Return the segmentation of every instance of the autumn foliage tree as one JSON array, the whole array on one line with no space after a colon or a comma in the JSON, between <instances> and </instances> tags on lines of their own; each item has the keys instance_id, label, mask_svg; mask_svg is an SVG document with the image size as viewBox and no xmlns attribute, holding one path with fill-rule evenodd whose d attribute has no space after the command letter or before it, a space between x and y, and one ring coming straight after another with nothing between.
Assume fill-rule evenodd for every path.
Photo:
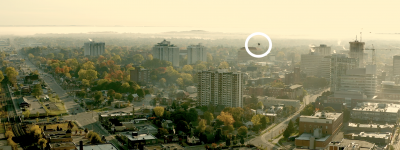
<instances>
[{"instance_id":1,"label":"autumn foliage tree","mask_svg":"<svg viewBox=\"0 0 400 150\"><path fill-rule=\"evenodd\" d=\"M230 113L226 112L221 112L221 113L218 117L217 115L217 119L225 123L223 124L226 126L232 125L235 121Z\"/></svg>"},{"instance_id":2,"label":"autumn foliage tree","mask_svg":"<svg viewBox=\"0 0 400 150\"><path fill-rule=\"evenodd\" d=\"M158 106L157 107L153 107L155 108L153 109L155 113L158 117L162 117L164 113L164 107Z\"/></svg>"}]
</instances>

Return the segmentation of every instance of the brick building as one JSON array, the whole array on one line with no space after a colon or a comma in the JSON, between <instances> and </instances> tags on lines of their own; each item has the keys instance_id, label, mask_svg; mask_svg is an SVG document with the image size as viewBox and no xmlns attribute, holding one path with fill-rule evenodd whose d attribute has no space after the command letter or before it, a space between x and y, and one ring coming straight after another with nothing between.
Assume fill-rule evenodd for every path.
<instances>
[{"instance_id":1,"label":"brick building","mask_svg":"<svg viewBox=\"0 0 400 150\"><path fill-rule=\"evenodd\" d=\"M332 136L339 131L343 124L343 113L332 113L318 112L311 116L300 116L299 131L300 137L296 138L295 143L296 147L307 147L310 149L323 149L329 144L332 139Z\"/></svg>"},{"instance_id":2,"label":"brick building","mask_svg":"<svg viewBox=\"0 0 400 150\"><path fill-rule=\"evenodd\" d=\"M145 85L150 82L150 70L139 68L141 67L135 67L135 70L130 70L130 81L133 81L139 84L140 85Z\"/></svg>"}]
</instances>

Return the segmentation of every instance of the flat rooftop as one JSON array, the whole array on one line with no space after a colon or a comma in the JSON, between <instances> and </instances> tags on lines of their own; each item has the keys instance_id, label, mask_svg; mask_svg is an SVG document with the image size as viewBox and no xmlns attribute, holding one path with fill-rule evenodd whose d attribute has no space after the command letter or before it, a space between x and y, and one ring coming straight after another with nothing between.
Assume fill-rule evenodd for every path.
<instances>
[{"instance_id":1,"label":"flat rooftop","mask_svg":"<svg viewBox=\"0 0 400 150\"><path fill-rule=\"evenodd\" d=\"M51 148L59 148L66 147L70 147L74 146L75 148L75 144L72 142L64 142L60 143L49 143Z\"/></svg>"},{"instance_id":2,"label":"flat rooftop","mask_svg":"<svg viewBox=\"0 0 400 150\"><path fill-rule=\"evenodd\" d=\"M114 145L110 143L107 143L105 144L89 145L84 145L83 148L85 150L111 150L115 149L113 150L118 150Z\"/></svg>"},{"instance_id":3,"label":"flat rooftop","mask_svg":"<svg viewBox=\"0 0 400 150\"><path fill-rule=\"evenodd\" d=\"M356 145L360 146L360 150L368 150L372 149L375 145L374 143L366 142L368 141L354 140L346 139L342 139L342 141L333 143L332 141L329 145L330 146L336 146L345 147L349 147L349 148L355 145Z\"/></svg>"},{"instance_id":4,"label":"flat rooftop","mask_svg":"<svg viewBox=\"0 0 400 150\"><path fill-rule=\"evenodd\" d=\"M356 123L349 123L349 125L347 126L352 127L357 127L357 124L359 128L378 128L378 125L379 125L380 128L394 128L394 125L385 124L359 124L359 125Z\"/></svg>"},{"instance_id":5,"label":"flat rooftop","mask_svg":"<svg viewBox=\"0 0 400 150\"><path fill-rule=\"evenodd\" d=\"M304 133L300 135L300 136L294 139L298 140L310 140L310 139L313 135L309 133ZM316 139L318 138L314 139L317 141L325 141L332 135L327 135L324 137Z\"/></svg>"},{"instance_id":6,"label":"flat rooftop","mask_svg":"<svg viewBox=\"0 0 400 150\"><path fill-rule=\"evenodd\" d=\"M140 134L137 136L132 136L132 132L121 132L123 135L127 137L130 141L145 140L152 140L157 139L156 137L149 133L150 134Z\"/></svg>"},{"instance_id":7,"label":"flat rooftop","mask_svg":"<svg viewBox=\"0 0 400 150\"><path fill-rule=\"evenodd\" d=\"M374 103L364 102L362 103L357 103L357 106L353 108L353 111L358 111L375 112L381 112L394 113L398 113L399 109L400 109L400 105L398 104L394 104L378 103Z\"/></svg>"},{"instance_id":8,"label":"flat rooftop","mask_svg":"<svg viewBox=\"0 0 400 150\"><path fill-rule=\"evenodd\" d=\"M352 136L364 137L371 138L376 138L389 139L391 135L391 133L373 133L369 132L371 133L361 132L358 134L353 134Z\"/></svg>"},{"instance_id":9,"label":"flat rooftop","mask_svg":"<svg viewBox=\"0 0 400 150\"><path fill-rule=\"evenodd\" d=\"M339 116L340 118L341 113L324 113L324 118L322 112L318 112L316 113L312 116L300 116L300 120L302 118L319 119L323 119L334 120L338 119Z\"/></svg>"}]
</instances>

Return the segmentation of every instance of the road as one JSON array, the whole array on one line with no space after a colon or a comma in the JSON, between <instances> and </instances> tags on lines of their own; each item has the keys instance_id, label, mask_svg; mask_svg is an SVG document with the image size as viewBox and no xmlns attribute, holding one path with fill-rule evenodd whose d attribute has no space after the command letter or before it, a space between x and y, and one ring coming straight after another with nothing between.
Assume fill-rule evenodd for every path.
<instances>
[{"instance_id":1,"label":"road","mask_svg":"<svg viewBox=\"0 0 400 150\"><path fill-rule=\"evenodd\" d=\"M323 91L327 91L325 90L324 90L319 93L314 95L308 95L305 97L304 98L304 105L302 105L298 111L288 118L277 125L271 130L268 132L267 132L260 136L258 136L254 138L248 142L246 143L250 143L256 146L263 147L261 148L275 149L279 148L279 147L268 141L281 134L286 128L290 120L292 120L292 122L296 122L295 121L300 115L301 110L305 107L304 106L310 103L315 102L316 98L321 95Z\"/></svg>"}]
</instances>

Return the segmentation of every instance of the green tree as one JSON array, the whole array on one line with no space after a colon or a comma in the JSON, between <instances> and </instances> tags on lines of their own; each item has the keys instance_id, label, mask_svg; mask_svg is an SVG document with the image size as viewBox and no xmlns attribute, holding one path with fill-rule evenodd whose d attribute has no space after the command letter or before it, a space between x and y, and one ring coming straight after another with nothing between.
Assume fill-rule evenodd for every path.
<instances>
[{"instance_id":1,"label":"green tree","mask_svg":"<svg viewBox=\"0 0 400 150\"><path fill-rule=\"evenodd\" d=\"M257 103L257 107L260 109L263 109L264 107L263 103L260 101Z\"/></svg>"},{"instance_id":2,"label":"green tree","mask_svg":"<svg viewBox=\"0 0 400 150\"><path fill-rule=\"evenodd\" d=\"M104 99L103 100L103 95L101 91L96 91L94 97L96 103L98 104L102 103Z\"/></svg>"},{"instance_id":3,"label":"green tree","mask_svg":"<svg viewBox=\"0 0 400 150\"><path fill-rule=\"evenodd\" d=\"M324 107L324 111L329 112L335 112L335 109L331 108L333 107L327 106L329 107Z\"/></svg>"},{"instance_id":4,"label":"green tree","mask_svg":"<svg viewBox=\"0 0 400 150\"><path fill-rule=\"evenodd\" d=\"M205 113L204 111L203 117L204 115L204 119L208 122L206 123L210 125L212 120L214 120L214 115L211 113L207 111Z\"/></svg>"},{"instance_id":5,"label":"green tree","mask_svg":"<svg viewBox=\"0 0 400 150\"><path fill-rule=\"evenodd\" d=\"M264 130L269 122L270 122L268 117L264 116L263 116L260 121L262 127Z\"/></svg>"},{"instance_id":6,"label":"green tree","mask_svg":"<svg viewBox=\"0 0 400 150\"><path fill-rule=\"evenodd\" d=\"M153 110L158 117L162 117L164 113L164 107L158 106L156 107L154 107Z\"/></svg>"},{"instance_id":7,"label":"green tree","mask_svg":"<svg viewBox=\"0 0 400 150\"><path fill-rule=\"evenodd\" d=\"M223 62L221 62L218 68L225 69L229 68L229 64L225 61Z\"/></svg>"},{"instance_id":8,"label":"green tree","mask_svg":"<svg viewBox=\"0 0 400 150\"><path fill-rule=\"evenodd\" d=\"M184 83L183 79L182 78L178 78L176 81L176 83L182 87L183 87Z\"/></svg>"},{"instance_id":9,"label":"green tree","mask_svg":"<svg viewBox=\"0 0 400 150\"><path fill-rule=\"evenodd\" d=\"M89 138L92 145L93 144L103 143L100 136L95 132L91 132L94 134Z\"/></svg>"},{"instance_id":10,"label":"green tree","mask_svg":"<svg viewBox=\"0 0 400 150\"><path fill-rule=\"evenodd\" d=\"M166 79L165 78L161 78L159 81L159 82L161 86L161 87L165 87Z\"/></svg>"},{"instance_id":11,"label":"green tree","mask_svg":"<svg viewBox=\"0 0 400 150\"><path fill-rule=\"evenodd\" d=\"M37 84L35 84L32 92L32 95L36 97L37 96L39 96L43 94L43 91L41 85Z\"/></svg>"},{"instance_id":12,"label":"green tree","mask_svg":"<svg viewBox=\"0 0 400 150\"><path fill-rule=\"evenodd\" d=\"M244 136L246 136L248 132L248 128L245 126L241 126L238 130L238 134L243 137Z\"/></svg>"},{"instance_id":13,"label":"green tree","mask_svg":"<svg viewBox=\"0 0 400 150\"><path fill-rule=\"evenodd\" d=\"M128 94L128 100L131 101L134 99L134 98L132 94Z\"/></svg>"},{"instance_id":14,"label":"green tree","mask_svg":"<svg viewBox=\"0 0 400 150\"><path fill-rule=\"evenodd\" d=\"M0 82L2 82L4 78L3 72L1 70L0 72Z\"/></svg>"},{"instance_id":15,"label":"green tree","mask_svg":"<svg viewBox=\"0 0 400 150\"><path fill-rule=\"evenodd\" d=\"M287 139L294 131L294 125L292 121L293 120L290 120L288 125L283 134L283 136Z\"/></svg>"},{"instance_id":16,"label":"green tree","mask_svg":"<svg viewBox=\"0 0 400 150\"><path fill-rule=\"evenodd\" d=\"M42 138L38 140L38 144L41 148L43 150L44 148L45 146L46 148L47 140L43 138Z\"/></svg>"},{"instance_id":17,"label":"green tree","mask_svg":"<svg viewBox=\"0 0 400 150\"><path fill-rule=\"evenodd\" d=\"M57 58L61 60L62 59L64 58L64 54L62 53L58 53L57 56Z\"/></svg>"},{"instance_id":18,"label":"green tree","mask_svg":"<svg viewBox=\"0 0 400 150\"><path fill-rule=\"evenodd\" d=\"M162 137L164 137L164 135L168 135L169 133L167 129L163 128L159 128L159 135Z\"/></svg>"},{"instance_id":19,"label":"green tree","mask_svg":"<svg viewBox=\"0 0 400 150\"><path fill-rule=\"evenodd\" d=\"M19 74L18 71L14 70L16 69L12 67L7 67L5 72L10 82L14 84L16 83L16 78L18 75Z\"/></svg>"},{"instance_id":20,"label":"green tree","mask_svg":"<svg viewBox=\"0 0 400 150\"><path fill-rule=\"evenodd\" d=\"M240 142L243 146L244 143L245 142L243 137L241 137Z\"/></svg>"},{"instance_id":21,"label":"green tree","mask_svg":"<svg viewBox=\"0 0 400 150\"><path fill-rule=\"evenodd\" d=\"M122 94L118 93L116 93L115 96L116 99L121 99L122 98Z\"/></svg>"},{"instance_id":22,"label":"green tree","mask_svg":"<svg viewBox=\"0 0 400 150\"><path fill-rule=\"evenodd\" d=\"M144 57L140 54L135 54L133 57L134 63L136 64L140 64L144 59Z\"/></svg>"},{"instance_id":23,"label":"green tree","mask_svg":"<svg viewBox=\"0 0 400 150\"><path fill-rule=\"evenodd\" d=\"M307 116L311 116L314 112L315 108L313 104L311 103L307 105L306 105L304 109L302 110L300 114L303 115Z\"/></svg>"},{"instance_id":24,"label":"green tree","mask_svg":"<svg viewBox=\"0 0 400 150\"><path fill-rule=\"evenodd\" d=\"M191 72L193 69L194 68L190 65L186 65L182 67L182 71L185 72Z\"/></svg>"},{"instance_id":25,"label":"green tree","mask_svg":"<svg viewBox=\"0 0 400 150\"><path fill-rule=\"evenodd\" d=\"M277 80L271 83L271 87L282 88L284 88L284 84L281 80Z\"/></svg>"},{"instance_id":26,"label":"green tree","mask_svg":"<svg viewBox=\"0 0 400 150\"><path fill-rule=\"evenodd\" d=\"M206 120L202 119L203 120L200 120L199 124L197 128L197 130L200 132L198 133L203 133L205 130L207 126L206 125Z\"/></svg>"},{"instance_id":27,"label":"green tree","mask_svg":"<svg viewBox=\"0 0 400 150\"><path fill-rule=\"evenodd\" d=\"M251 122L252 122L254 126L259 125L262 117L264 116L260 114L257 115L254 115L251 120Z\"/></svg>"},{"instance_id":28,"label":"green tree","mask_svg":"<svg viewBox=\"0 0 400 150\"><path fill-rule=\"evenodd\" d=\"M49 59L53 59L55 57L53 53L50 53L45 56Z\"/></svg>"}]
</instances>

